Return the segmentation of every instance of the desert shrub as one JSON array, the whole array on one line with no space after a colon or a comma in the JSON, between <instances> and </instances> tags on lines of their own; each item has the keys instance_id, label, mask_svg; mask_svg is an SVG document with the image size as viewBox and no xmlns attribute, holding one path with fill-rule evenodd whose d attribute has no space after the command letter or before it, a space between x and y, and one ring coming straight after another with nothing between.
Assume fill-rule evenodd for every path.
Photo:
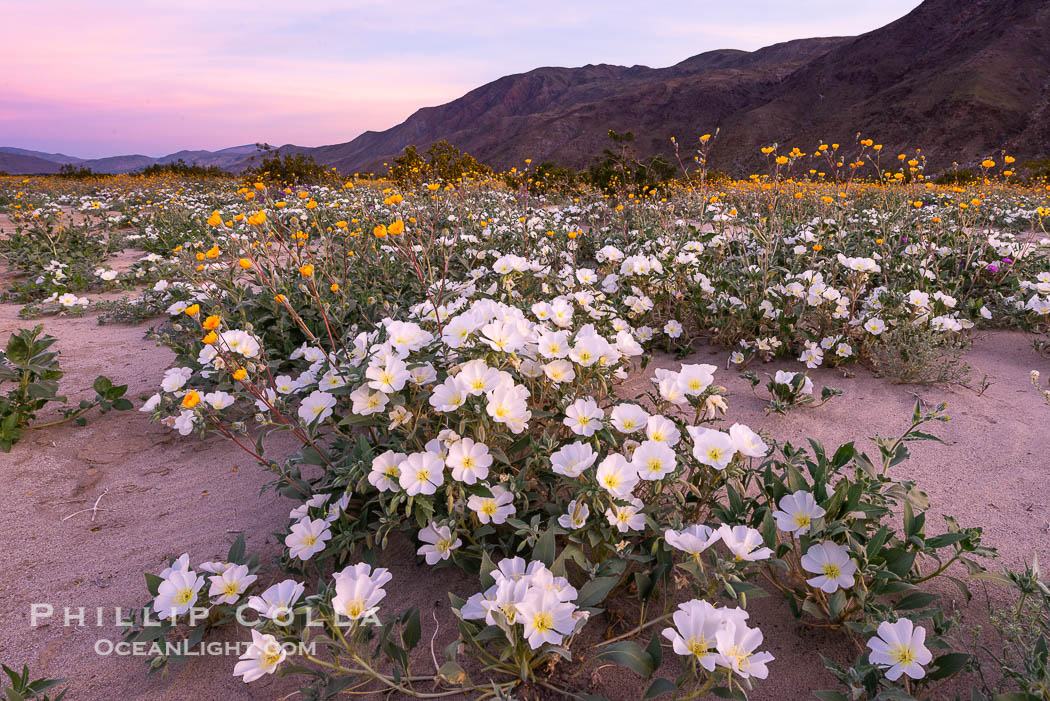
<instances>
[{"instance_id":1,"label":"desert shrub","mask_svg":"<svg viewBox=\"0 0 1050 701\"><path fill-rule=\"evenodd\" d=\"M124 398L127 385L114 386L106 376L99 376L92 385L97 394L93 400L82 400L77 407L62 409L62 419L45 424L29 426L38 414L48 403L66 404L66 397L58 395L59 381L64 374L58 362L58 353L49 349L57 339L43 334L43 326L37 326L32 329L22 329L10 336L5 349L0 355L0 385L7 384L12 385L4 396L0 396L0 450L8 453L27 428L40 428L73 420L79 425L85 424L84 415L97 406L102 414L114 409L123 410L132 408L131 402Z\"/></svg>"},{"instance_id":2,"label":"desert shrub","mask_svg":"<svg viewBox=\"0 0 1050 701\"><path fill-rule=\"evenodd\" d=\"M956 334L936 331L921 325L904 324L889 329L881 335L878 343L873 346L871 362L874 370L880 375L902 383L957 385L967 384L973 371L964 356L970 345L969 338Z\"/></svg>"}]
</instances>

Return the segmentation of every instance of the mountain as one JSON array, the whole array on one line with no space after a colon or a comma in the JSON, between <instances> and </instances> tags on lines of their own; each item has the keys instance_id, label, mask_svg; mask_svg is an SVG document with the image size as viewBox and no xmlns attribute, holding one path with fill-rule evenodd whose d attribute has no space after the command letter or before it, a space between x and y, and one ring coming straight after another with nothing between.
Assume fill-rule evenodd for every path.
<instances>
[{"instance_id":1,"label":"mountain","mask_svg":"<svg viewBox=\"0 0 1050 701\"><path fill-rule=\"evenodd\" d=\"M61 165L49 160L34 156L10 153L0 150L0 173L15 174L51 174L59 172Z\"/></svg>"},{"instance_id":2,"label":"mountain","mask_svg":"<svg viewBox=\"0 0 1050 701\"><path fill-rule=\"evenodd\" d=\"M420 109L400 124L381 132L368 131L349 142L319 147L281 146L281 153L304 153L343 172L385 172L384 166L411 144L422 149L443 139L499 170L522 165L526 158L585 168L608 143L608 130L634 131L640 155L671 154L670 137L675 137L689 156L698 136L720 130L710 158L711 167L743 176L766 168L760 148L773 142L810 151L820 142L852 145L859 132L885 145L887 155L922 147L932 171L957 162L971 165L1005 148L1018 159L1050 156L1050 4L1050 0L926 0L905 17L860 36L801 39L750 51L724 49L702 53L669 67L590 65L577 68L546 67L500 78L444 105ZM11 172L47 172L58 163L74 162L100 172L123 172L177 160L239 172L259 161L255 145L215 151L182 151L157 159L132 155L88 160L9 148L0 149L0 170Z\"/></svg>"},{"instance_id":3,"label":"mountain","mask_svg":"<svg viewBox=\"0 0 1050 701\"><path fill-rule=\"evenodd\" d=\"M251 164L250 158L259 151L255 143L213 151L199 150L184 150L156 158L138 154L86 159L58 154L47 153L12 147L0 147L0 172L23 174L56 174L62 165L73 165L79 168L87 168L97 173L112 174L134 172L155 164L170 164L181 160L188 165L215 167L237 172Z\"/></svg>"},{"instance_id":4,"label":"mountain","mask_svg":"<svg viewBox=\"0 0 1050 701\"><path fill-rule=\"evenodd\" d=\"M669 137L691 146L699 135L721 129L710 164L743 176L764 166L759 147L774 142L810 150L821 140L851 145L858 131L885 144L892 153L921 146L932 167L979 160L1005 147L1018 157L1050 156L1050 19L1050 3L1045 0L926 0L908 15L884 27L859 36L789 41L752 52L725 50L707 52L664 69L602 65L573 68L543 68L498 79L444 105L421 109L397 126L382 132L367 132L347 143L308 149L291 146L283 149L302 152L343 171L379 171L408 144L423 147L444 139L498 169L521 165L526 157L585 167L607 142L607 130L634 130L642 154L670 153Z\"/></svg>"},{"instance_id":5,"label":"mountain","mask_svg":"<svg viewBox=\"0 0 1050 701\"><path fill-rule=\"evenodd\" d=\"M30 150L11 147L0 147L0 154L7 154L33 157L59 164L75 164L83 162L85 159L69 156L59 153L48 153Z\"/></svg>"}]
</instances>

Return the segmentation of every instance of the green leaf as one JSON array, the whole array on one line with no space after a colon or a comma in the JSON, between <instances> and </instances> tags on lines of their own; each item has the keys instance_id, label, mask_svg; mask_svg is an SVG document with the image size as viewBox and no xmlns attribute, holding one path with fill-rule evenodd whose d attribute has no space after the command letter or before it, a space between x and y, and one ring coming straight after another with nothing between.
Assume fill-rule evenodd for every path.
<instances>
[{"instance_id":1,"label":"green leaf","mask_svg":"<svg viewBox=\"0 0 1050 701\"><path fill-rule=\"evenodd\" d=\"M922 608L932 603L938 599L940 595L924 592L915 592L904 597L894 604L893 608L896 610L910 610Z\"/></svg>"},{"instance_id":2,"label":"green leaf","mask_svg":"<svg viewBox=\"0 0 1050 701\"><path fill-rule=\"evenodd\" d=\"M605 576L603 577L597 577L587 582L580 588L576 602L577 606L584 608L597 606L603 602L608 594L616 585L620 580L620 576Z\"/></svg>"},{"instance_id":3,"label":"green leaf","mask_svg":"<svg viewBox=\"0 0 1050 701\"><path fill-rule=\"evenodd\" d=\"M933 681L950 677L959 672L964 668L969 661L971 656L966 653L949 653L936 658L933 663L927 671L927 679Z\"/></svg>"},{"instance_id":4,"label":"green leaf","mask_svg":"<svg viewBox=\"0 0 1050 701\"><path fill-rule=\"evenodd\" d=\"M813 694L822 701L849 701L848 697L840 692L832 690L823 690L819 691L814 691Z\"/></svg>"},{"instance_id":5,"label":"green leaf","mask_svg":"<svg viewBox=\"0 0 1050 701\"><path fill-rule=\"evenodd\" d=\"M555 533L553 528L548 528L536 542L532 555L532 559L542 561L547 568L552 567L555 560Z\"/></svg>"},{"instance_id":6,"label":"green leaf","mask_svg":"<svg viewBox=\"0 0 1050 701\"><path fill-rule=\"evenodd\" d=\"M405 614L402 632L402 637L408 650L413 650L418 643L421 635L421 629L420 618L418 609L413 608Z\"/></svg>"},{"instance_id":7,"label":"green leaf","mask_svg":"<svg viewBox=\"0 0 1050 701\"><path fill-rule=\"evenodd\" d=\"M632 641L622 641L603 648L597 655L598 659L606 660L627 668L644 679L649 679L655 670L652 659L638 644Z\"/></svg>"},{"instance_id":8,"label":"green leaf","mask_svg":"<svg viewBox=\"0 0 1050 701\"><path fill-rule=\"evenodd\" d=\"M662 677L659 677L654 679L645 692L643 698L645 700L651 699L666 693L670 693L676 691L678 687L673 681Z\"/></svg>"}]
</instances>

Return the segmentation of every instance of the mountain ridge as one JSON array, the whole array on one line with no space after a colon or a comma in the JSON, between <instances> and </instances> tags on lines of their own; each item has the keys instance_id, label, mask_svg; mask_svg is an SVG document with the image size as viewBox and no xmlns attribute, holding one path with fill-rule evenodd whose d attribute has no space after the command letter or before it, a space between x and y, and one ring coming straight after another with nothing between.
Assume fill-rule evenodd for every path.
<instances>
[{"instance_id":1,"label":"mountain ridge","mask_svg":"<svg viewBox=\"0 0 1050 701\"><path fill-rule=\"evenodd\" d=\"M1050 24L1050 3L1045 0L925 0L908 14L880 28L856 36L795 39L750 51L719 49L704 52L664 68L591 64L577 68L543 67L498 78L444 104L420 108L401 123L381 131L367 131L346 142L315 147L285 144L278 151L305 154L344 173L379 172L409 144L422 149L445 140L499 170L522 165L526 158L585 168L608 142L608 130L634 131L639 155L671 155L670 136L690 149L700 135L720 130L708 165L741 176L766 167L760 148L773 142L810 151L818 142L850 144L859 132L884 144L894 154L921 147L931 170L979 161L1005 148L1019 159L1050 156ZM253 145L215 151L182 151L150 161L164 163L183 157L189 164L210 165L238 172L252 165ZM10 161L57 170L60 155L0 147L0 171ZM80 165L113 173L143 167L145 155L83 160Z\"/></svg>"}]
</instances>

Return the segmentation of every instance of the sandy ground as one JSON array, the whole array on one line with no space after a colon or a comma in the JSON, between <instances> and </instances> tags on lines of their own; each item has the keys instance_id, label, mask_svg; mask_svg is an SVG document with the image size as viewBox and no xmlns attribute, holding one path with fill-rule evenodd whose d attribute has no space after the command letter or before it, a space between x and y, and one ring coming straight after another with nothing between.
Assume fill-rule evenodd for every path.
<instances>
[{"instance_id":1,"label":"sandy ground","mask_svg":"<svg viewBox=\"0 0 1050 701\"><path fill-rule=\"evenodd\" d=\"M0 659L10 666L28 663L36 674L71 679L70 699L278 698L298 688L292 680L270 678L247 686L232 676L232 657L198 658L166 678L146 677L142 658L99 656L94 650L97 639L118 639L114 609L146 603L143 571L158 572L169 558L188 551L194 563L222 557L239 532L245 534L249 550L263 554L265 583L285 578L270 564L281 548L273 533L283 529L291 502L260 489L269 477L235 446L218 439L182 438L136 411L90 416L87 427L65 425L28 433L10 454L0 454L0 477L8 494L0 519L5 554L0 583L4 598L0 631ZM1050 498L1045 434L1050 412L1027 380L1031 369L1050 370L1021 334L995 333L979 336L967 360L994 384L980 397L972 391L892 385L859 369L851 379L832 369L811 372L818 389L827 383L846 392L822 408L796 410L786 417L765 416L763 403L733 371L720 371L715 378L731 390L729 418L796 444L811 435L833 446L875 434L895 435L906 426L916 394L928 403L948 402L952 420L933 429L947 444L913 443L913 459L901 466L931 497L930 532L943 532L938 513L954 514L962 525L984 525L987 544L999 548L1003 557L992 567L1019 566L1034 553L1050 563ZM148 326L98 326L93 317L43 319L46 331L57 337L65 376L62 389L73 402L89 394L92 380L100 373L128 386L136 405L156 387L172 353L143 338ZM752 618L766 633L766 648L775 655L770 677L751 697L760 700L811 698L810 689L836 688L815 651L844 662L854 654L841 636L799 629L783 602L773 597L752 602ZM434 609L439 627L434 645L439 659L455 633L446 590L465 597L479 588L476 581L454 569L433 570L417 564L408 543L400 540L380 559L395 575L383 608L388 614L413 605L423 610L423 642L417 656L425 671L430 658L426 643L435 632ZM595 691L615 700L639 698L642 686L629 672L606 667L593 675ZM627 397L637 394L657 367L678 367L672 358L658 354L643 376L630 379L621 390ZM949 584L946 604L980 620L987 603L980 594L969 607ZM0 305L0 336L33 323L17 319L17 305ZM30 604L51 603L56 614L39 627L29 627ZM87 609L85 625L63 625L64 607ZM691 360L725 366L726 353L704 350ZM674 677L678 671L667 649L662 676ZM97 502L99 512L73 514ZM98 606L105 612L101 627L95 619ZM246 637L232 630L226 639ZM608 623L591 621L597 631Z\"/></svg>"}]
</instances>

